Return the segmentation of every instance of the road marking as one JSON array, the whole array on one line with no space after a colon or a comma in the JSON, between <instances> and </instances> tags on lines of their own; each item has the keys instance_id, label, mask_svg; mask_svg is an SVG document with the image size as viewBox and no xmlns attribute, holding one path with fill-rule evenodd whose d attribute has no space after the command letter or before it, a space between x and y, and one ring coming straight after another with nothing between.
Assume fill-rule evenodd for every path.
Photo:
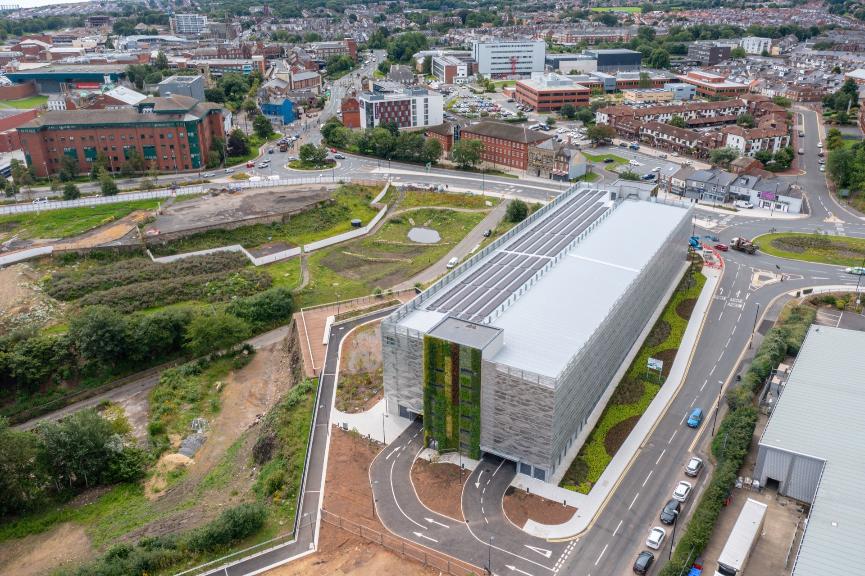
<instances>
[{"instance_id":1,"label":"road marking","mask_svg":"<svg viewBox=\"0 0 865 576\"><path fill-rule=\"evenodd\" d=\"M620 520L616 528L613 533L613 536L615 536L618 532L623 523L623 520Z\"/></svg>"},{"instance_id":2,"label":"road marking","mask_svg":"<svg viewBox=\"0 0 865 576\"><path fill-rule=\"evenodd\" d=\"M695 396L695 397L692 401L689 407L693 407L696 402L698 398L698 396Z\"/></svg>"},{"instance_id":3,"label":"road marking","mask_svg":"<svg viewBox=\"0 0 865 576\"><path fill-rule=\"evenodd\" d=\"M671 436L670 441L669 439L668 444L671 444L676 435L678 431L679 430L675 430Z\"/></svg>"},{"instance_id":4,"label":"road marking","mask_svg":"<svg viewBox=\"0 0 865 576\"><path fill-rule=\"evenodd\" d=\"M431 537L427 536L422 533L415 531L416 532L412 532L416 537L425 539L433 542L438 543L438 540L435 539Z\"/></svg>"},{"instance_id":5,"label":"road marking","mask_svg":"<svg viewBox=\"0 0 865 576\"><path fill-rule=\"evenodd\" d=\"M718 358L717 362L720 362L723 357L724 351L722 351Z\"/></svg>"},{"instance_id":6,"label":"road marking","mask_svg":"<svg viewBox=\"0 0 865 576\"><path fill-rule=\"evenodd\" d=\"M602 558L608 547L608 543L607 545L605 545L600 554L593 565L597 566Z\"/></svg>"},{"instance_id":7,"label":"road marking","mask_svg":"<svg viewBox=\"0 0 865 576\"><path fill-rule=\"evenodd\" d=\"M442 527L450 529L449 528L451 527L446 524L439 522L432 518L425 518L426 521L432 524L435 524Z\"/></svg>"},{"instance_id":8,"label":"road marking","mask_svg":"<svg viewBox=\"0 0 865 576\"><path fill-rule=\"evenodd\" d=\"M731 342L732 336L730 336L727 341L725 345L725 348L727 348Z\"/></svg>"},{"instance_id":9,"label":"road marking","mask_svg":"<svg viewBox=\"0 0 865 576\"><path fill-rule=\"evenodd\" d=\"M481 509L482 514L485 514L485 510L483 505L482 504Z\"/></svg>"},{"instance_id":10,"label":"road marking","mask_svg":"<svg viewBox=\"0 0 865 576\"><path fill-rule=\"evenodd\" d=\"M477 489L479 489L480 484L480 480L483 475L484 471L485 470L481 470L477 480L475 483L476 490Z\"/></svg>"},{"instance_id":11,"label":"road marking","mask_svg":"<svg viewBox=\"0 0 865 576\"><path fill-rule=\"evenodd\" d=\"M700 389L701 393L702 392L706 385L708 381L708 379L706 379Z\"/></svg>"},{"instance_id":12,"label":"road marking","mask_svg":"<svg viewBox=\"0 0 865 576\"><path fill-rule=\"evenodd\" d=\"M506 569L507 568L512 571L516 572L525 576L533 576L533 575L516 567L512 565L506 565Z\"/></svg>"},{"instance_id":13,"label":"road marking","mask_svg":"<svg viewBox=\"0 0 865 576\"><path fill-rule=\"evenodd\" d=\"M551 550L546 549L524 544L524 546L530 549L547 558L550 558L552 554Z\"/></svg>"},{"instance_id":14,"label":"road marking","mask_svg":"<svg viewBox=\"0 0 865 576\"><path fill-rule=\"evenodd\" d=\"M637 499L639 495L639 493L636 493L631 503L628 508L629 512L631 510Z\"/></svg>"},{"instance_id":15,"label":"road marking","mask_svg":"<svg viewBox=\"0 0 865 576\"><path fill-rule=\"evenodd\" d=\"M646 484L652 475L653 474L653 470L651 470L646 477L643 482L641 486L641 487L645 487Z\"/></svg>"},{"instance_id":16,"label":"road marking","mask_svg":"<svg viewBox=\"0 0 865 576\"><path fill-rule=\"evenodd\" d=\"M386 455L385 459L388 460L389 460L389 458L398 452L402 449L402 446L399 446Z\"/></svg>"},{"instance_id":17,"label":"road marking","mask_svg":"<svg viewBox=\"0 0 865 576\"><path fill-rule=\"evenodd\" d=\"M399 503L396 497L394 488L393 479L393 471L396 461L396 459L392 464L389 477L390 482L390 486L394 502L401 513L410 521L426 531L427 527L417 522L407 515L402 508Z\"/></svg>"},{"instance_id":18,"label":"road marking","mask_svg":"<svg viewBox=\"0 0 865 576\"><path fill-rule=\"evenodd\" d=\"M663 449L661 453L656 461L656 465L659 463L665 453L666 449Z\"/></svg>"},{"instance_id":19,"label":"road marking","mask_svg":"<svg viewBox=\"0 0 865 576\"><path fill-rule=\"evenodd\" d=\"M499 465L493 473L492 476L494 477L496 474L500 469L504 463L504 460L502 460Z\"/></svg>"},{"instance_id":20,"label":"road marking","mask_svg":"<svg viewBox=\"0 0 865 576\"><path fill-rule=\"evenodd\" d=\"M681 425L683 424L685 420L688 415L688 414L686 411L682 418L680 422L680 426Z\"/></svg>"}]
</instances>

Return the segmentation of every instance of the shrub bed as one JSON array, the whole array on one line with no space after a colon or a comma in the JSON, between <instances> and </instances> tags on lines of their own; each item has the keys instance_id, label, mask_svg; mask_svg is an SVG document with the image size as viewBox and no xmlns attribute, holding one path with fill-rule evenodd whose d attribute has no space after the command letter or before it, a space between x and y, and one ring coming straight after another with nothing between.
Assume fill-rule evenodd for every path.
<instances>
[{"instance_id":1,"label":"shrub bed","mask_svg":"<svg viewBox=\"0 0 865 576\"><path fill-rule=\"evenodd\" d=\"M843 266L859 266L865 254L865 239L852 237L832 236L817 234L795 233L774 233L762 235L754 239L762 251L771 255L793 259L831 264Z\"/></svg>"},{"instance_id":2,"label":"shrub bed","mask_svg":"<svg viewBox=\"0 0 865 576\"><path fill-rule=\"evenodd\" d=\"M659 576L680 576L702 553L710 539L716 522L750 448L759 413L754 405L755 396L773 370L788 354L793 355L797 354L807 331L817 312L809 306L793 306L784 310L775 326L766 335L740 385L726 394L729 411L722 421L710 448L718 463L708 482L706 491L700 499L687 526L677 544L671 560L660 571Z\"/></svg>"},{"instance_id":3,"label":"shrub bed","mask_svg":"<svg viewBox=\"0 0 865 576\"><path fill-rule=\"evenodd\" d=\"M562 487L586 494L598 480L624 439L645 411L660 389L658 374L648 374L646 368L649 357L664 359L664 371L668 371L688 323L676 313L682 301L698 298L706 279L697 266L692 266L665 307L650 334L655 334L655 338L650 342L648 337L614 393L596 425L560 483ZM658 335L667 332L666 338L658 343ZM608 442L607 438L611 433L616 437Z\"/></svg>"},{"instance_id":4,"label":"shrub bed","mask_svg":"<svg viewBox=\"0 0 865 576\"><path fill-rule=\"evenodd\" d=\"M45 283L46 292L56 299L66 301L78 299L90 293L128 285L158 280L210 274L243 268L249 263L246 257L238 253L223 253L192 257L165 264L157 263L145 258L134 258L80 270L64 270L53 274Z\"/></svg>"}]
</instances>

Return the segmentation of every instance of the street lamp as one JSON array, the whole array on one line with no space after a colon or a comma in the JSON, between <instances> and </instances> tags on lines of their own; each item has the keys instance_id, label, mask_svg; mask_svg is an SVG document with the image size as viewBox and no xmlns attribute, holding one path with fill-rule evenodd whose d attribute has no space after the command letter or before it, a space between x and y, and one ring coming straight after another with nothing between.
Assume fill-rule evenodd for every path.
<instances>
[{"instance_id":1,"label":"street lamp","mask_svg":"<svg viewBox=\"0 0 865 576\"><path fill-rule=\"evenodd\" d=\"M719 387L718 398L716 406L715 414L713 418L712 430L711 435L713 436L715 435L715 431L718 414L720 407L722 390L723 388L723 381L719 379Z\"/></svg>"},{"instance_id":2,"label":"street lamp","mask_svg":"<svg viewBox=\"0 0 865 576\"><path fill-rule=\"evenodd\" d=\"M489 537L488 550L488 570L491 575L493 573L492 568L491 557L492 543L494 539L494 536L490 535Z\"/></svg>"},{"instance_id":3,"label":"street lamp","mask_svg":"<svg viewBox=\"0 0 865 576\"><path fill-rule=\"evenodd\" d=\"M759 315L760 305L758 301L755 316L754 325L752 329L752 333L750 338L749 341L749 349L751 348L753 341L757 323Z\"/></svg>"},{"instance_id":4,"label":"street lamp","mask_svg":"<svg viewBox=\"0 0 865 576\"><path fill-rule=\"evenodd\" d=\"M376 501L374 493L375 486L380 482L377 480L373 480L371 488L371 503L372 515L373 519L376 519L376 509L375 505Z\"/></svg>"},{"instance_id":5,"label":"street lamp","mask_svg":"<svg viewBox=\"0 0 865 576\"><path fill-rule=\"evenodd\" d=\"M675 534L676 528L679 512L675 510L672 531L670 541L670 545L669 558L671 561L674 547Z\"/></svg>"},{"instance_id":6,"label":"street lamp","mask_svg":"<svg viewBox=\"0 0 865 576\"><path fill-rule=\"evenodd\" d=\"M861 273L857 275L857 282L855 291L856 297L856 305L858 306L860 303L859 291L862 275ZM865 257L863 257L863 260L859 268L865 268Z\"/></svg>"}]
</instances>

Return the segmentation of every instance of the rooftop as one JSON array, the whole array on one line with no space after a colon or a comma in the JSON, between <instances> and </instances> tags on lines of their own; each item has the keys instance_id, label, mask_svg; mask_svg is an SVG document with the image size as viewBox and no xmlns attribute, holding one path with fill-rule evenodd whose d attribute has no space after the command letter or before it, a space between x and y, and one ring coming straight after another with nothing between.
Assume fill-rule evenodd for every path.
<instances>
[{"instance_id":1,"label":"rooftop","mask_svg":"<svg viewBox=\"0 0 865 576\"><path fill-rule=\"evenodd\" d=\"M760 444L824 460L823 472L793 571L793 576L824 576L829 564L836 573L855 573L861 571L862 547L865 540L865 501L861 497L862 470L862 440L865 436L865 374L862 351L865 347L865 333L826 326L811 326L787 382L760 440Z\"/></svg>"},{"instance_id":2,"label":"rooftop","mask_svg":"<svg viewBox=\"0 0 865 576\"><path fill-rule=\"evenodd\" d=\"M469 133L523 143L533 143L542 141L551 138L553 136L532 130L528 130L525 126L518 126L502 122L490 121L480 121L480 122L467 126L462 129L463 133Z\"/></svg>"},{"instance_id":3,"label":"rooftop","mask_svg":"<svg viewBox=\"0 0 865 576\"><path fill-rule=\"evenodd\" d=\"M549 378L556 378L600 326L618 300L663 245L671 232L689 213L687 208L661 203L635 200L613 201L608 191L573 188L553 202L534 218L493 244L491 251L469 266L462 266L446 277L441 289L416 299L395 314L393 321L407 328L427 333L448 316L503 330L503 346L488 360ZM633 242L622 243L621 237L639 235Z\"/></svg>"}]
</instances>

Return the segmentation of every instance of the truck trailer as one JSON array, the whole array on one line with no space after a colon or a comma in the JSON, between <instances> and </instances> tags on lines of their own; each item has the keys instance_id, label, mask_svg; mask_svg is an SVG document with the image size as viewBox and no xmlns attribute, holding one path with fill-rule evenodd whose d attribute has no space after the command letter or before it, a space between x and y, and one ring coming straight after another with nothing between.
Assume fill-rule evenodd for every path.
<instances>
[{"instance_id":1,"label":"truck trailer","mask_svg":"<svg viewBox=\"0 0 865 576\"><path fill-rule=\"evenodd\" d=\"M762 532L767 505L749 498L746 502L741 511L722 551L718 559L718 566L715 572L715 576L737 576L741 574Z\"/></svg>"}]
</instances>

